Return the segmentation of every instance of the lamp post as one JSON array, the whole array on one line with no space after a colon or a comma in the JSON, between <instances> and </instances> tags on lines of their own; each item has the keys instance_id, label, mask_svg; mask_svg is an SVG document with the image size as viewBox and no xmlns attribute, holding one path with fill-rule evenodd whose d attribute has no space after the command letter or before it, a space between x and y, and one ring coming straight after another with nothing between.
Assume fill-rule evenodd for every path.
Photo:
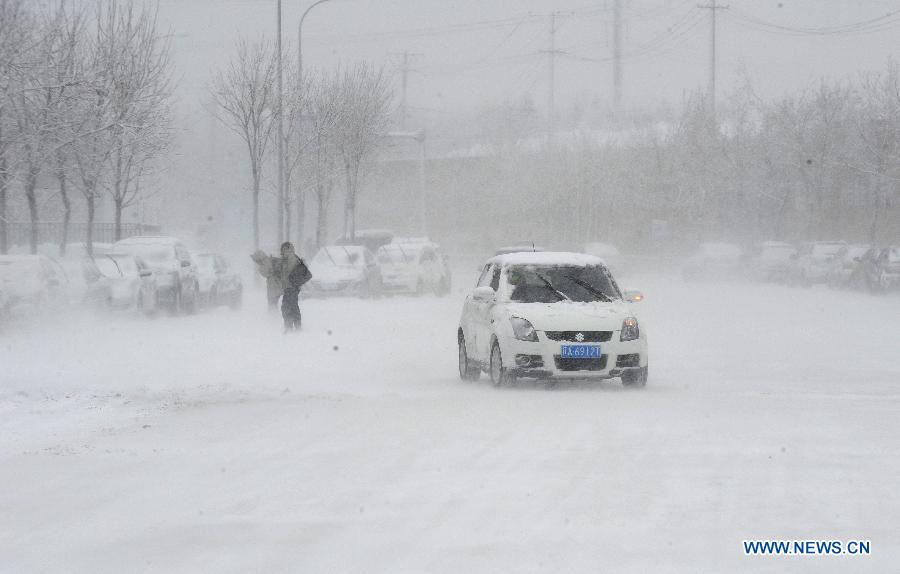
<instances>
[{"instance_id":1,"label":"lamp post","mask_svg":"<svg viewBox=\"0 0 900 574\"><path fill-rule=\"evenodd\" d=\"M330 0L317 0L308 7L301 16L298 26L297 68L298 98L303 87L302 33L303 24L310 11L318 5ZM303 242L303 233L305 213L305 195L301 184L298 191L297 204L297 232L298 236L297 243L298 249L302 248ZM298 128L297 126L298 149L298 153L302 153L303 136L302 129L303 113L297 115Z\"/></svg>"}]
</instances>

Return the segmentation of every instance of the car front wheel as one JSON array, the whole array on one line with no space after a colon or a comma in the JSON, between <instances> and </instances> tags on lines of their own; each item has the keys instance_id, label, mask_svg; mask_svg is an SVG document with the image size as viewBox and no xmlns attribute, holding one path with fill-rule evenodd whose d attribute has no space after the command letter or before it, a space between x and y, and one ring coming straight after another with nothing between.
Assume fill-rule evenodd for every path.
<instances>
[{"instance_id":1,"label":"car front wheel","mask_svg":"<svg viewBox=\"0 0 900 574\"><path fill-rule=\"evenodd\" d=\"M465 338L461 333L458 337L458 366L460 378L466 381L477 381L480 377L481 371L478 366L468 360Z\"/></svg>"},{"instance_id":2,"label":"car front wheel","mask_svg":"<svg viewBox=\"0 0 900 574\"><path fill-rule=\"evenodd\" d=\"M621 377L622 382L624 386L633 387L645 387L647 382L648 374L648 367L644 367L639 369L634 369L624 372Z\"/></svg>"},{"instance_id":3,"label":"car front wheel","mask_svg":"<svg viewBox=\"0 0 900 574\"><path fill-rule=\"evenodd\" d=\"M490 375L492 384L496 387L515 384L516 380L514 375L510 374L503 364L502 356L499 344L496 340L492 345L490 360Z\"/></svg>"}]
</instances>

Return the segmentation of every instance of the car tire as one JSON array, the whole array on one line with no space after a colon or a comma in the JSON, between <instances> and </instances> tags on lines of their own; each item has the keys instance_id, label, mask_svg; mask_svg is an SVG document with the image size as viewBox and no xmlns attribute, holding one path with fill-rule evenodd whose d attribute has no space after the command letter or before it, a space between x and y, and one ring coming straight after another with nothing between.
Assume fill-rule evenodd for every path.
<instances>
[{"instance_id":1,"label":"car tire","mask_svg":"<svg viewBox=\"0 0 900 574\"><path fill-rule=\"evenodd\" d=\"M199 287L196 283L193 288L193 295L190 304L187 305L185 309L187 314L192 315L196 314L198 310L200 294L199 291Z\"/></svg>"},{"instance_id":2,"label":"car tire","mask_svg":"<svg viewBox=\"0 0 900 574\"><path fill-rule=\"evenodd\" d=\"M516 381L515 376L510 374L507 369L503 366L502 354L498 343L495 339L491 349L490 360L490 375L492 386L499 387L506 385L514 385Z\"/></svg>"},{"instance_id":3,"label":"car tire","mask_svg":"<svg viewBox=\"0 0 900 574\"><path fill-rule=\"evenodd\" d=\"M622 375L621 379L623 386L637 388L641 388L646 386L648 375L648 367L641 367L643 368L625 371Z\"/></svg>"},{"instance_id":4,"label":"car tire","mask_svg":"<svg viewBox=\"0 0 900 574\"><path fill-rule=\"evenodd\" d=\"M229 305L230 309L235 310L240 310L242 306L243 294L243 290L240 286L232 295Z\"/></svg>"},{"instance_id":5,"label":"car tire","mask_svg":"<svg viewBox=\"0 0 900 574\"><path fill-rule=\"evenodd\" d=\"M469 361L464 337L461 332L458 336L458 367L460 378L465 381L476 381L480 378L481 370L478 365L470 361Z\"/></svg>"},{"instance_id":6,"label":"car tire","mask_svg":"<svg viewBox=\"0 0 900 574\"><path fill-rule=\"evenodd\" d=\"M178 316L182 311L183 301L182 296L182 292L180 286L179 286L174 289L173 299L169 310L172 316Z\"/></svg>"}]
</instances>

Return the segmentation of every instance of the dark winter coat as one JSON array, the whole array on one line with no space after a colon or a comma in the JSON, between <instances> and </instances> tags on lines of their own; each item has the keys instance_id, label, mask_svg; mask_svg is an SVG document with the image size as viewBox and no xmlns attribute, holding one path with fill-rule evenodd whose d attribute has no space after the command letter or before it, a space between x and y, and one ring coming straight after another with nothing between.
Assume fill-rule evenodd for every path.
<instances>
[{"instance_id":1,"label":"dark winter coat","mask_svg":"<svg viewBox=\"0 0 900 574\"><path fill-rule=\"evenodd\" d=\"M285 289L293 288L298 290L313 277L304 260L293 254L287 260L283 259L277 260L283 285Z\"/></svg>"}]
</instances>

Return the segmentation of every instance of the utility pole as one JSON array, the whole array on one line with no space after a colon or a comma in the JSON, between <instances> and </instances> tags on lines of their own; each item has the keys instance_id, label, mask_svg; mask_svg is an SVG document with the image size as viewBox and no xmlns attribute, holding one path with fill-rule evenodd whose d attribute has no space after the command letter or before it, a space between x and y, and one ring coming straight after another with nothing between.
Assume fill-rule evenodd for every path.
<instances>
[{"instance_id":1,"label":"utility pole","mask_svg":"<svg viewBox=\"0 0 900 574\"><path fill-rule=\"evenodd\" d=\"M621 46L622 35L621 6L621 0L614 0L613 11L613 84L614 88L613 105L614 113L618 114L621 110L622 86L622 74L621 61L622 57Z\"/></svg>"},{"instance_id":2,"label":"utility pole","mask_svg":"<svg viewBox=\"0 0 900 574\"><path fill-rule=\"evenodd\" d=\"M711 0L709 5L698 5L699 8L710 10L710 49L709 72L709 100L711 113L715 118L716 108L716 45L717 11L725 9L729 7L717 5L716 0Z\"/></svg>"},{"instance_id":3,"label":"utility pole","mask_svg":"<svg viewBox=\"0 0 900 574\"><path fill-rule=\"evenodd\" d=\"M402 58L401 63L401 99L399 111L400 111L400 129L406 130L406 125L408 113L407 94L409 72L412 71L410 64L410 59L422 54L411 53L405 49L402 53L398 54Z\"/></svg>"},{"instance_id":4,"label":"utility pole","mask_svg":"<svg viewBox=\"0 0 900 574\"><path fill-rule=\"evenodd\" d=\"M302 39L303 24L310 11L318 5L330 0L319 0L314 2L302 13L298 26L297 61L297 66L298 98L303 92L303 62ZM298 251L304 248L305 197L305 191L303 187L302 179L298 182L297 213L297 240L296 247ZM298 128L297 126L298 140L298 153L303 153L303 115L302 110L297 116Z\"/></svg>"},{"instance_id":5,"label":"utility pole","mask_svg":"<svg viewBox=\"0 0 900 574\"><path fill-rule=\"evenodd\" d=\"M277 0L277 32L276 36L277 64L277 93L276 97L278 106L277 115L277 183L278 211L277 240L280 244L284 239L285 208L284 177L284 137L283 114L284 103L283 99L282 60L282 0Z\"/></svg>"},{"instance_id":6,"label":"utility pole","mask_svg":"<svg viewBox=\"0 0 900 574\"><path fill-rule=\"evenodd\" d=\"M563 52L556 49L555 44L556 17L558 13L554 12L549 15L549 21L550 25L549 32L549 49L542 51L548 54L548 79L547 128L547 143L550 147L553 143L555 132L555 60L557 56Z\"/></svg>"}]
</instances>

